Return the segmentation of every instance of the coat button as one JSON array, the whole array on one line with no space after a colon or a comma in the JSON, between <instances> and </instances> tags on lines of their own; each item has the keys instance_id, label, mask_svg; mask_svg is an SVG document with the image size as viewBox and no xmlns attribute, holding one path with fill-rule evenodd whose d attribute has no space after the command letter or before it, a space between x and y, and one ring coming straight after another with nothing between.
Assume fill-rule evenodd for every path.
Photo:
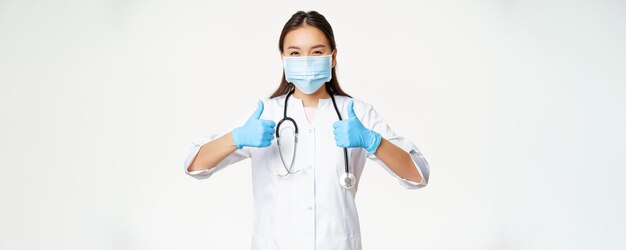
<instances>
[{"instance_id":1,"label":"coat button","mask_svg":"<svg viewBox=\"0 0 626 250\"><path fill-rule=\"evenodd\" d=\"M312 210L312 206L308 206L307 208L310 212Z\"/></svg>"}]
</instances>

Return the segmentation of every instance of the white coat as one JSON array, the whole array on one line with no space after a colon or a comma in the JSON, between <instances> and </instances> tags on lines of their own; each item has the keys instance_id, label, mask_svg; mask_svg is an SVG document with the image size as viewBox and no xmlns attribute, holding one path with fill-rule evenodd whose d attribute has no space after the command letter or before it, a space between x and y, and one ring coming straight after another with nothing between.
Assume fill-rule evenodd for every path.
<instances>
[{"instance_id":1,"label":"white coat","mask_svg":"<svg viewBox=\"0 0 626 250\"><path fill-rule=\"evenodd\" d=\"M253 224L251 240L253 250L298 249L335 249L362 250L359 220L355 203L355 196L362 171L367 158L377 163L398 180L401 185L408 189L417 189L427 185L429 177L429 165L417 147L410 141L394 133L387 124L371 105L359 100L354 99L354 112L365 127L380 133L382 137L408 152L422 177L422 182L416 183L399 177L374 155L361 148L348 148L349 166L357 181L355 187L350 190L344 189L339 182L339 176L345 172L343 149L336 146L332 125L338 118L330 98L320 99L314 120L310 124L306 117L302 100L293 96L289 98L287 115L296 121L299 129L298 142L293 170L301 170L298 174L283 177L277 176L286 172L279 156L275 137L270 146L262 148L244 147L233 152L212 169L187 172L187 169L202 145L234 129L202 137L193 142L184 164L185 172L198 179L206 179L216 172L229 165L247 158L251 158L251 167L253 191ZM264 110L260 118L277 122L282 119L285 95L264 100ZM293 132L286 121L280 131L281 148L288 167L293 153ZM334 96L343 119L348 118L347 105L351 98L343 96ZM246 119L254 112L246 113Z\"/></svg>"}]
</instances>

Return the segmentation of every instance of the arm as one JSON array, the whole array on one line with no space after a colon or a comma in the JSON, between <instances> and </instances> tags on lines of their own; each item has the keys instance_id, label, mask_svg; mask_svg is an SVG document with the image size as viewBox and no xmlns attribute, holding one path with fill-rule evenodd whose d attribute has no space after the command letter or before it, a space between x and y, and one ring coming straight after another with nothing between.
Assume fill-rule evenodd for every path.
<instances>
[{"instance_id":1,"label":"arm","mask_svg":"<svg viewBox=\"0 0 626 250\"><path fill-rule=\"evenodd\" d=\"M232 153L245 146L252 147L266 147L270 145L273 138L275 123L270 120L264 120L260 119L264 106L263 102L259 99L257 109L242 127L235 128L234 130L206 143L196 143L196 148L200 146L196 154L186 170L187 172L194 171L209 170L221 165L224 166L242 159L246 156L244 152L238 154L243 157L236 156ZM221 164L229 155L233 155L232 159Z\"/></svg>"},{"instance_id":2,"label":"arm","mask_svg":"<svg viewBox=\"0 0 626 250\"><path fill-rule=\"evenodd\" d=\"M377 158L381 160L391 170L400 177L411 181L418 182L418 183L422 181L422 176L418 172L416 167L408 153L399 147L390 142L386 139L382 138L381 142L378 148L374 154Z\"/></svg>"},{"instance_id":3,"label":"arm","mask_svg":"<svg viewBox=\"0 0 626 250\"><path fill-rule=\"evenodd\" d=\"M429 180L430 170L428 163L424 158L420 151L412 142L401 136L397 135L374 109L371 105L359 102L359 107L365 110L358 119L354 112L354 102L351 100L348 104L348 110L349 118L345 121L339 121L334 124L335 130L335 139L339 147L362 147L369 153L367 157L376 162L383 167L385 171L398 178L401 185L408 189L418 189L426 186Z\"/></svg>"},{"instance_id":4,"label":"arm","mask_svg":"<svg viewBox=\"0 0 626 250\"><path fill-rule=\"evenodd\" d=\"M210 169L214 167L237 149L230 133L225 134L220 137L205 144L199 149L198 153L186 171L190 171Z\"/></svg>"}]
</instances>

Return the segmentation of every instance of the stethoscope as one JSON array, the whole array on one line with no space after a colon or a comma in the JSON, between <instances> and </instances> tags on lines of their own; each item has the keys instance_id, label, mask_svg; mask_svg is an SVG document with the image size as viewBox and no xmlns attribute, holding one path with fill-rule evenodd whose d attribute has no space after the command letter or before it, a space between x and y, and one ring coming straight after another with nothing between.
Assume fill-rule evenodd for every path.
<instances>
[{"instance_id":1,"label":"stethoscope","mask_svg":"<svg viewBox=\"0 0 626 250\"><path fill-rule=\"evenodd\" d=\"M282 164L287 172L286 174L278 174L282 177L285 177L291 174L297 174L300 170L293 172L291 171L295 160L295 155L297 143L298 133L298 127L294 119L287 116L287 106L289 97L295 92L295 88L291 89L286 96L284 103L284 107L283 118L277 123L276 130L276 136L278 149ZM291 162L288 168L283 157L280 147L280 137L279 130L283 122L288 121L292 123L294 127L294 147L293 154ZM351 189L355 184L355 178L353 174L349 172L348 155L347 148L343 148L344 156L345 168L345 172L340 177L339 181L342 187L346 189ZM327 87L329 93L339 120L343 120L337 107L333 92L331 88Z\"/></svg>"}]
</instances>

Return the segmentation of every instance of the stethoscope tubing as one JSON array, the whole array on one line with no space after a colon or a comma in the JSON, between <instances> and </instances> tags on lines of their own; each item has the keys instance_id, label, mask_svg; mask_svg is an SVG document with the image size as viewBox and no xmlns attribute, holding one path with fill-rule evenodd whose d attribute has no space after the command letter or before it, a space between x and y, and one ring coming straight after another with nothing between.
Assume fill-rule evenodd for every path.
<instances>
[{"instance_id":1,"label":"stethoscope tubing","mask_svg":"<svg viewBox=\"0 0 626 250\"><path fill-rule=\"evenodd\" d=\"M280 147L279 140L280 135L279 130L283 122L287 121L291 122L294 126L295 141L294 146L297 144L298 128L297 124L293 118L287 116L288 98L295 92L295 88L292 88L288 93L285 99L284 104L284 108L283 117L277 124L276 129L276 133L277 143ZM334 91L332 91L332 88L327 85L325 86L330 94L333 106L337 114L339 120L342 120L342 117L338 109L334 96ZM347 148L343 147L344 156L345 170L346 175L349 174L349 170L348 153ZM287 171L287 175L292 174L291 169L293 165L295 154L295 147L294 150L294 155L291 162L289 169L287 168L279 148L279 152L283 165Z\"/></svg>"}]
</instances>

